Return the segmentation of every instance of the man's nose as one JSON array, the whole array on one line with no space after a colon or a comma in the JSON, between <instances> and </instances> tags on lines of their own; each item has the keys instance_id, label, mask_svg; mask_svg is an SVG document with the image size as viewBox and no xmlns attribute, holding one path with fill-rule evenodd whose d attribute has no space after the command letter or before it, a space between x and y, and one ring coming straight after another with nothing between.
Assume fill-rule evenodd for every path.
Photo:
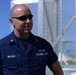
<instances>
[{"instance_id":1,"label":"man's nose","mask_svg":"<svg viewBox=\"0 0 76 75\"><path fill-rule=\"evenodd\" d=\"M29 23L30 21L30 19L28 17L26 20L26 23Z\"/></svg>"}]
</instances>

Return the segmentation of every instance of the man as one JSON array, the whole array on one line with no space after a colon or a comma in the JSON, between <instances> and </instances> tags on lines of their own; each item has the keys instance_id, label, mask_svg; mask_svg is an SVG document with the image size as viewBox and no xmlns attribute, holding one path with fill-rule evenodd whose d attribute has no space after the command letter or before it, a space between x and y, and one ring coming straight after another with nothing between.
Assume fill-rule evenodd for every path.
<instances>
[{"instance_id":1,"label":"man","mask_svg":"<svg viewBox=\"0 0 76 75\"><path fill-rule=\"evenodd\" d=\"M9 21L10 21L11 25L14 27L14 31L12 33L0 40L0 75L45 75L46 66L48 66L51 71L52 71L54 75L63 75L63 72L60 65L58 61L58 57L57 56L53 50L52 46L45 40L44 39L39 37L32 34L31 31L33 24L32 18L33 16L30 10L26 5L22 4L17 4L19 5L16 5L11 9L10 16L11 17Z\"/></svg>"}]
</instances>

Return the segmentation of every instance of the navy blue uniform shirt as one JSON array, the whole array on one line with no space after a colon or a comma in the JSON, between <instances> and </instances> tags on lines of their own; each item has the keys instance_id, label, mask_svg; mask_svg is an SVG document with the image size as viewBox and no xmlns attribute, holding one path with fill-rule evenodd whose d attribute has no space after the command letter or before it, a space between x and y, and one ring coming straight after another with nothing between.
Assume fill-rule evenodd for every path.
<instances>
[{"instance_id":1,"label":"navy blue uniform shirt","mask_svg":"<svg viewBox=\"0 0 76 75\"><path fill-rule=\"evenodd\" d=\"M45 40L44 39L34 35L31 33L30 32L30 36L27 40L23 40L18 38L14 35L14 32L11 33L11 34L0 40L0 75L45 75L46 65L50 68L51 68L52 64L55 63L58 58L56 54L55 54L51 45Z\"/></svg>"}]
</instances>

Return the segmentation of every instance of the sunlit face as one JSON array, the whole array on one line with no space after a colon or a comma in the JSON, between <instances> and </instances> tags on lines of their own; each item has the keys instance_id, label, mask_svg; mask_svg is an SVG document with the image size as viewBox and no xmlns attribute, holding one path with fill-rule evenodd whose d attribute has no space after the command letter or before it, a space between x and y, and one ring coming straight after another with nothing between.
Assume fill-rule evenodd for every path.
<instances>
[{"instance_id":1,"label":"sunlit face","mask_svg":"<svg viewBox=\"0 0 76 75\"><path fill-rule=\"evenodd\" d=\"M30 33L30 32L32 28L33 23L32 19L33 15L31 13L29 9L21 8L22 9L18 9L15 11L15 15L17 16L12 16L13 23L11 24L15 27L14 28L15 33L22 34Z\"/></svg>"}]
</instances>

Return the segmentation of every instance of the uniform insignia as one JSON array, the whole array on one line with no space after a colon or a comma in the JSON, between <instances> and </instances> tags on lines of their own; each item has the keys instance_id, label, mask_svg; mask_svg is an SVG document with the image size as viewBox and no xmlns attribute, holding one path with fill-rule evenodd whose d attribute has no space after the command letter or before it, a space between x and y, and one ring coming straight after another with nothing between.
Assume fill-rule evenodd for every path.
<instances>
[{"instance_id":1,"label":"uniform insignia","mask_svg":"<svg viewBox=\"0 0 76 75\"><path fill-rule=\"evenodd\" d=\"M11 39L10 42L13 42L13 39Z\"/></svg>"},{"instance_id":2,"label":"uniform insignia","mask_svg":"<svg viewBox=\"0 0 76 75\"><path fill-rule=\"evenodd\" d=\"M15 55L8 55L7 58L15 58L17 56Z\"/></svg>"},{"instance_id":3,"label":"uniform insignia","mask_svg":"<svg viewBox=\"0 0 76 75\"><path fill-rule=\"evenodd\" d=\"M45 49L41 49L43 50L39 50L36 54L38 56L44 56L48 55L48 54Z\"/></svg>"},{"instance_id":4,"label":"uniform insignia","mask_svg":"<svg viewBox=\"0 0 76 75\"><path fill-rule=\"evenodd\" d=\"M13 39L11 39L10 42L12 44L14 44L15 43Z\"/></svg>"}]
</instances>

